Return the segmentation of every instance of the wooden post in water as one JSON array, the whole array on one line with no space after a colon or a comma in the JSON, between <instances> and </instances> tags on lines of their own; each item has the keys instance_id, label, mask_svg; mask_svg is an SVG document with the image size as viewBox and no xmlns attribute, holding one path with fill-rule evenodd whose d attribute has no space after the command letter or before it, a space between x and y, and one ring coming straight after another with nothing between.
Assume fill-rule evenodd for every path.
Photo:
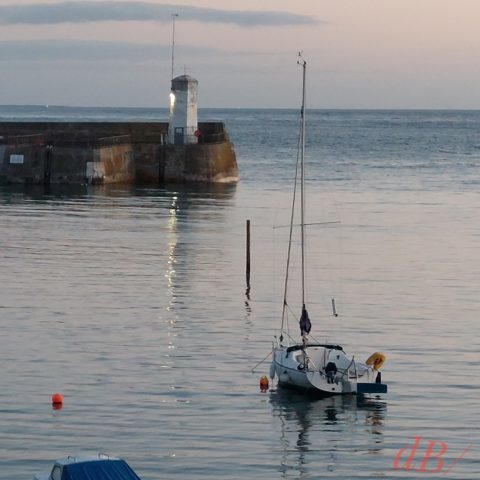
<instances>
[{"instance_id":1,"label":"wooden post in water","mask_svg":"<svg viewBox=\"0 0 480 480\"><path fill-rule=\"evenodd\" d=\"M247 220L246 223L246 287L247 285L246 295L248 296L250 289L250 220Z\"/></svg>"}]
</instances>

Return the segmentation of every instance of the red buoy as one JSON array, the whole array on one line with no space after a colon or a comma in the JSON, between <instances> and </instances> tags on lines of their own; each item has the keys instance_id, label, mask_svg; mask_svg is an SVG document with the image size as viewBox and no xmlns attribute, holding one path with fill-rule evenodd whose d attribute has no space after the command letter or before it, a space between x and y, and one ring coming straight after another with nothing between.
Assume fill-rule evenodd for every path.
<instances>
[{"instance_id":1,"label":"red buoy","mask_svg":"<svg viewBox=\"0 0 480 480\"><path fill-rule=\"evenodd\" d=\"M64 399L62 394L61 394L57 392L52 395L52 407L57 410L61 409L63 406Z\"/></svg>"},{"instance_id":2,"label":"red buoy","mask_svg":"<svg viewBox=\"0 0 480 480\"><path fill-rule=\"evenodd\" d=\"M260 388L261 392L265 392L268 390L269 386L269 381L267 376L262 376L260 380Z\"/></svg>"}]
</instances>

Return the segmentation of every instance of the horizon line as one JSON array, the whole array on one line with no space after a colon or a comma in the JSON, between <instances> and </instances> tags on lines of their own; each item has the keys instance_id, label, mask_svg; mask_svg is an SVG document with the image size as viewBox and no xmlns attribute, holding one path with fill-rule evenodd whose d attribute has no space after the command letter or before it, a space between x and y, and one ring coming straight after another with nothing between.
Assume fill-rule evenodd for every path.
<instances>
[{"instance_id":1,"label":"horizon line","mask_svg":"<svg viewBox=\"0 0 480 480\"><path fill-rule=\"evenodd\" d=\"M312 107L306 109L310 111L419 111L455 111L459 112L462 111L469 112L480 111L480 107L464 108L466 107ZM42 108L46 109L51 108L76 109L104 109L147 110L163 110L168 111L168 106L154 106L150 107L144 106L119 106L105 105L101 106L79 105L46 104L40 103L28 103L26 104L0 104L0 108L5 107L21 107ZM206 109L211 110L300 110L300 107L241 107L227 106L217 107L199 106L198 110Z\"/></svg>"}]
</instances>

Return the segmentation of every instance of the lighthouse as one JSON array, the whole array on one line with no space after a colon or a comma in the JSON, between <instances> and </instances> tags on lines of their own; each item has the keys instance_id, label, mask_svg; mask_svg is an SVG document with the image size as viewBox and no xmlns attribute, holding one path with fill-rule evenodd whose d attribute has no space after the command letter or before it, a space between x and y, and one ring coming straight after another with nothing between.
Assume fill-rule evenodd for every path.
<instances>
[{"instance_id":1,"label":"lighthouse","mask_svg":"<svg viewBox=\"0 0 480 480\"><path fill-rule=\"evenodd\" d=\"M175 145L193 144L198 143L198 122L197 109L198 81L187 74L172 79L172 86L170 96L170 112L168 133L169 143Z\"/></svg>"}]
</instances>

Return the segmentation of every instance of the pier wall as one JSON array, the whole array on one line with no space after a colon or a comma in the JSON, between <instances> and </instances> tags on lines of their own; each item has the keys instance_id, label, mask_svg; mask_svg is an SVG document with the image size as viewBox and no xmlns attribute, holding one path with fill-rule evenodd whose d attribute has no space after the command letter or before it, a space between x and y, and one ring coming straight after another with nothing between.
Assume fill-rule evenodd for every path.
<instances>
[{"instance_id":1,"label":"pier wall","mask_svg":"<svg viewBox=\"0 0 480 480\"><path fill-rule=\"evenodd\" d=\"M163 179L174 182L181 182L183 178L186 182L198 182L208 178L215 182L233 182L238 180L238 172L236 166L231 160L235 155L232 144L228 142L214 144L202 144L178 146L170 146L166 147L165 152Z\"/></svg>"},{"instance_id":2,"label":"pier wall","mask_svg":"<svg viewBox=\"0 0 480 480\"><path fill-rule=\"evenodd\" d=\"M198 144L167 145L168 124L161 122L0 122L0 183L60 184L101 183L152 184L195 182L234 182L238 180L238 172L234 148L221 122L199 123L199 129L202 133Z\"/></svg>"}]
</instances>

